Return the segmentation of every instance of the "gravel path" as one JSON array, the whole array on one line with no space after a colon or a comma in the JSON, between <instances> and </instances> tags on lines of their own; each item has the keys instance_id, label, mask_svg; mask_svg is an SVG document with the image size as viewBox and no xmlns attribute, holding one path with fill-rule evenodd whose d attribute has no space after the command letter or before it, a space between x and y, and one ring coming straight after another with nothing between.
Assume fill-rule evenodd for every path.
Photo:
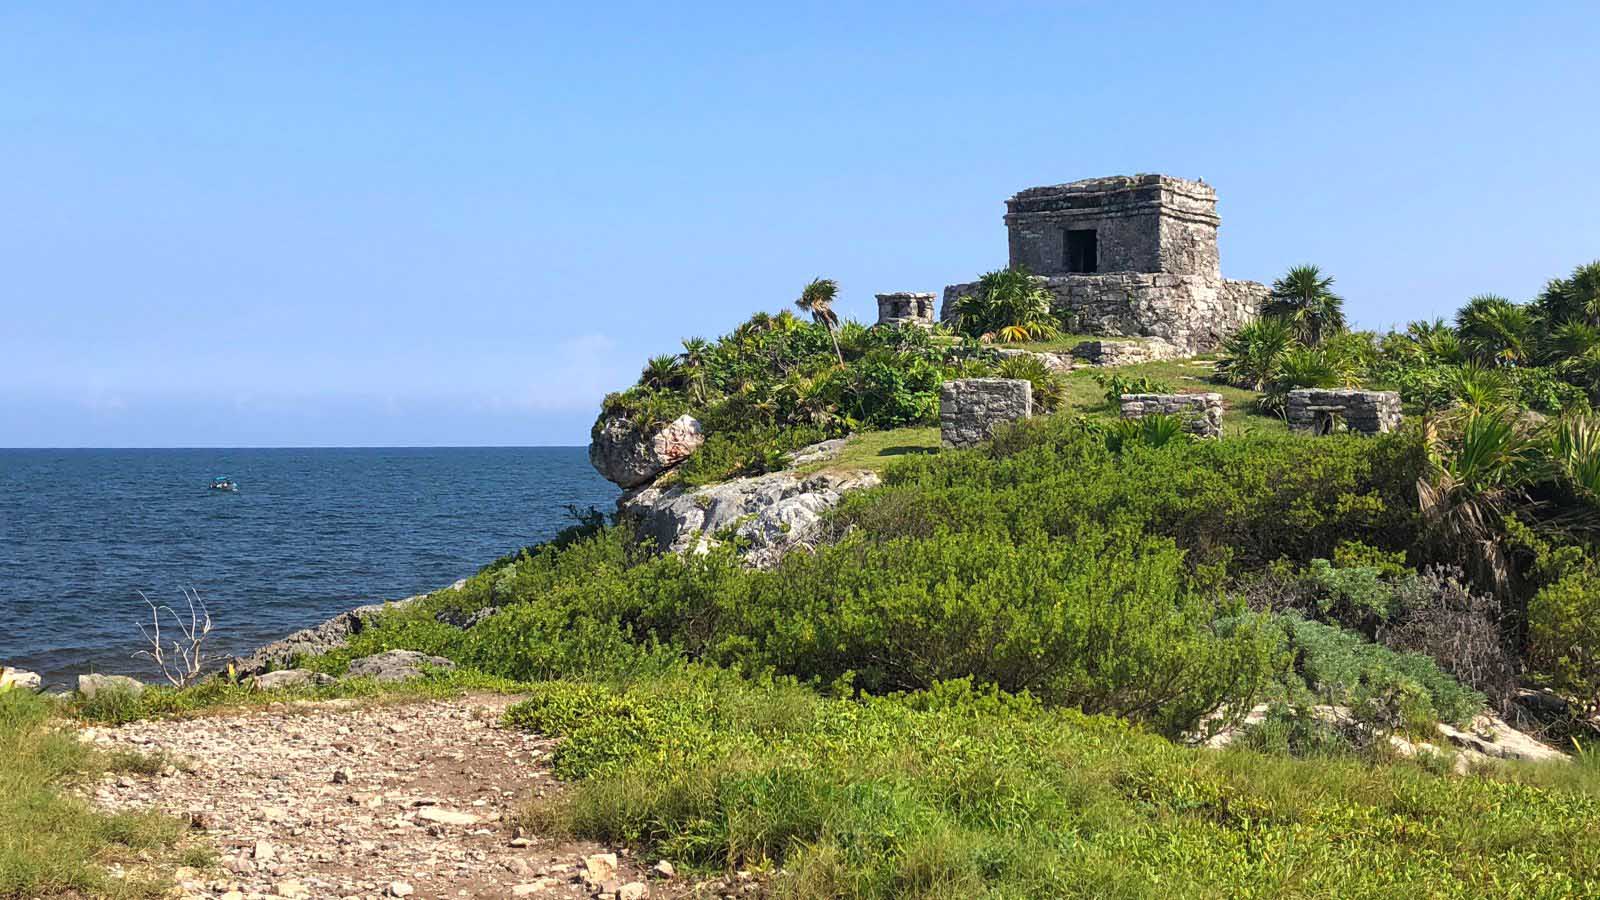
<instances>
[{"instance_id":1,"label":"gravel path","mask_svg":"<svg viewBox=\"0 0 1600 900\"><path fill-rule=\"evenodd\" d=\"M178 721L145 721L110 729L85 729L85 738L105 747L164 753L182 763L153 776L113 775L93 787L94 801L108 808L160 807L204 829L221 855L219 869L177 871L183 897L234 900L269 897L304 898L610 897L619 900L688 896L692 888L601 845L517 834L510 821L529 794L558 789L548 767L551 740L498 727L499 715L516 699L492 694L379 706L346 701L291 705Z\"/></svg>"}]
</instances>

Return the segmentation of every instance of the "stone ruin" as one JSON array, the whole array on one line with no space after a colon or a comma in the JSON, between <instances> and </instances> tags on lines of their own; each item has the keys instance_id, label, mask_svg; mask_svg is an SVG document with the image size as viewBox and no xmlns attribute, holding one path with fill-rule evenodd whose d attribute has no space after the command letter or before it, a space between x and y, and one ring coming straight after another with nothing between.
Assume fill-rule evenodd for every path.
<instances>
[{"instance_id":1,"label":"stone ruin","mask_svg":"<svg viewBox=\"0 0 1600 900\"><path fill-rule=\"evenodd\" d=\"M1154 174L1100 178L1023 190L1008 200L1005 221L1009 234L1009 266L1026 268L1052 296L1052 310L1072 331L1098 335L1157 338L1190 355L1214 350L1224 338L1255 317L1269 290L1259 283L1221 278L1216 236L1219 225L1215 191L1207 184ZM960 298L976 291L976 283L949 285L944 292L940 319L951 319Z\"/></svg>"},{"instance_id":2,"label":"stone ruin","mask_svg":"<svg viewBox=\"0 0 1600 900\"><path fill-rule=\"evenodd\" d=\"M935 300L936 295L930 292L895 292L875 295L878 306L878 325L897 326L908 324L931 328L934 323Z\"/></svg>"},{"instance_id":3,"label":"stone ruin","mask_svg":"<svg viewBox=\"0 0 1600 900\"><path fill-rule=\"evenodd\" d=\"M1373 435L1390 432L1398 428L1402 420L1401 399L1397 392L1344 389L1298 389L1289 391L1285 417L1291 429L1297 432L1324 435L1344 430L1354 433Z\"/></svg>"},{"instance_id":4,"label":"stone ruin","mask_svg":"<svg viewBox=\"0 0 1600 900\"><path fill-rule=\"evenodd\" d=\"M945 382L941 388L940 417L942 446L949 448L963 448L978 445L988 440L998 424L1029 418L1032 407L1032 385L1028 380L993 378L972 378Z\"/></svg>"},{"instance_id":5,"label":"stone ruin","mask_svg":"<svg viewBox=\"0 0 1600 900\"><path fill-rule=\"evenodd\" d=\"M1138 419L1155 414L1177 415L1184 418L1187 432L1202 437L1221 437L1223 432L1222 418L1224 407L1222 395L1217 392L1186 394L1125 394L1120 397L1120 414L1123 419Z\"/></svg>"}]
</instances>

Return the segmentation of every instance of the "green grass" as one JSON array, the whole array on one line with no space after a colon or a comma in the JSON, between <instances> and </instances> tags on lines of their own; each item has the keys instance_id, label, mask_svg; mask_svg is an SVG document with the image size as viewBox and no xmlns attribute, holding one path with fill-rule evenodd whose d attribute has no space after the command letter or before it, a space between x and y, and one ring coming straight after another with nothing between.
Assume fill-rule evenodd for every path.
<instances>
[{"instance_id":1,"label":"green grass","mask_svg":"<svg viewBox=\"0 0 1600 900\"><path fill-rule=\"evenodd\" d=\"M933 453L940 449L940 429L936 426L912 426L890 430L862 432L851 435L845 447L834 459L815 463L799 468L803 472L865 470L881 471L892 462L910 455Z\"/></svg>"},{"instance_id":2,"label":"green grass","mask_svg":"<svg viewBox=\"0 0 1600 900\"><path fill-rule=\"evenodd\" d=\"M1080 344L1088 341L1139 342L1142 338L1081 334L1063 334L1049 340L1014 343L1000 343L993 346L1010 349L1021 349L1039 352L1068 352Z\"/></svg>"},{"instance_id":3,"label":"green grass","mask_svg":"<svg viewBox=\"0 0 1600 900\"><path fill-rule=\"evenodd\" d=\"M1078 369L1066 375L1067 397L1063 410L1096 417L1115 418L1120 413L1106 402L1105 388L1095 381L1095 375L1115 372L1131 377L1143 376L1169 383L1176 392L1214 392L1222 395L1224 402L1224 437L1287 432L1288 428L1283 419L1258 412L1256 405L1261 393L1212 382L1213 361L1207 358L1158 361L1117 367L1095 367Z\"/></svg>"},{"instance_id":4,"label":"green grass","mask_svg":"<svg viewBox=\"0 0 1600 900\"><path fill-rule=\"evenodd\" d=\"M0 690L0 899L72 895L121 898L159 896L166 886L157 872L171 868L164 863L174 857L184 830L180 822L153 812L101 813L66 790L108 770L140 770L151 764L126 754L115 757L98 754L63 728L50 702L20 690ZM121 879L109 878L106 867L114 863L124 865L132 875Z\"/></svg>"},{"instance_id":5,"label":"green grass","mask_svg":"<svg viewBox=\"0 0 1600 900\"><path fill-rule=\"evenodd\" d=\"M867 700L827 699L793 683L751 682L713 671L690 669L622 691L561 682L544 685L506 716L513 725L564 736L555 756L556 771L576 784L561 796L529 802L526 823L637 848L701 870L750 869L773 873L778 895L794 898L1273 897L1577 897L1600 893L1600 806L1594 775L1529 766L1459 778L1443 767L1348 755L1298 759L1240 750L1219 752L1187 749L1114 720L950 684L923 694Z\"/></svg>"}]
</instances>

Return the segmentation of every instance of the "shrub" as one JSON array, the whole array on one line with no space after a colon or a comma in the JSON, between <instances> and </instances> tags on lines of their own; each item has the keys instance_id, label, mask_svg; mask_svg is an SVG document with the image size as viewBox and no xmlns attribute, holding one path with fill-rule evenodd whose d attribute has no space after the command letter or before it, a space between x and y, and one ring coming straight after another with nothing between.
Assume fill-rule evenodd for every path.
<instances>
[{"instance_id":1,"label":"shrub","mask_svg":"<svg viewBox=\"0 0 1600 900\"><path fill-rule=\"evenodd\" d=\"M1528 604L1529 655L1531 665L1547 675L1552 688L1576 700L1591 712L1600 710L1600 578L1591 571L1579 571L1567 575L1537 592Z\"/></svg>"},{"instance_id":2,"label":"shrub","mask_svg":"<svg viewBox=\"0 0 1600 900\"><path fill-rule=\"evenodd\" d=\"M996 366L995 375L1002 378L1026 380L1030 382L1033 412L1037 414L1053 412L1065 401L1067 388L1065 380L1060 374L1050 371L1043 361L1032 354L1005 358Z\"/></svg>"}]
</instances>

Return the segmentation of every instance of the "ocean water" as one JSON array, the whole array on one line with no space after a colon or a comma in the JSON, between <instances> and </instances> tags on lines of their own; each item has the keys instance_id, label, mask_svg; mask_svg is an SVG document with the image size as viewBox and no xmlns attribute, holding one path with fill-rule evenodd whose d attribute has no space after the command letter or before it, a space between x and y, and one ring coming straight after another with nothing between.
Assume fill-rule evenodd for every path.
<instances>
[{"instance_id":1,"label":"ocean water","mask_svg":"<svg viewBox=\"0 0 1600 900\"><path fill-rule=\"evenodd\" d=\"M360 449L0 450L0 663L41 672L49 682L61 683L85 671L154 676L148 662L131 656L143 642L137 627L150 615L138 592L183 610L182 590L192 587L206 601L213 619L210 653L235 655L360 604L426 592L467 576L506 552L550 537L573 521L566 507L611 509L619 492L593 472L583 448ZM220 473L238 482L238 493L213 492L208 485Z\"/></svg>"}]
</instances>

